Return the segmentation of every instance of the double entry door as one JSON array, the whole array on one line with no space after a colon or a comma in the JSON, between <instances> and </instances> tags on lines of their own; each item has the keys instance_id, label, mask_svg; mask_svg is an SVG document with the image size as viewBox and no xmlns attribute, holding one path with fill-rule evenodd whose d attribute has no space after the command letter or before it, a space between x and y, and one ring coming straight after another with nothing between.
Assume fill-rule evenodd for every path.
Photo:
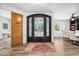
<instances>
[{"instance_id":1,"label":"double entry door","mask_svg":"<svg viewBox=\"0 0 79 59\"><path fill-rule=\"evenodd\" d=\"M27 42L51 42L51 17L49 15L41 14L34 14L27 17Z\"/></svg>"}]
</instances>

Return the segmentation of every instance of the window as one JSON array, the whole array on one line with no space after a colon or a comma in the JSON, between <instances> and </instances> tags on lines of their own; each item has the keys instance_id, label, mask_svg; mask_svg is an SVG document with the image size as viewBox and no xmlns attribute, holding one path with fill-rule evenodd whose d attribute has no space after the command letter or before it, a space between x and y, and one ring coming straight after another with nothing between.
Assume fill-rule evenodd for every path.
<instances>
[{"instance_id":1,"label":"window","mask_svg":"<svg viewBox=\"0 0 79 59\"><path fill-rule=\"evenodd\" d=\"M3 23L3 29L8 29L8 24L7 23Z\"/></svg>"}]
</instances>

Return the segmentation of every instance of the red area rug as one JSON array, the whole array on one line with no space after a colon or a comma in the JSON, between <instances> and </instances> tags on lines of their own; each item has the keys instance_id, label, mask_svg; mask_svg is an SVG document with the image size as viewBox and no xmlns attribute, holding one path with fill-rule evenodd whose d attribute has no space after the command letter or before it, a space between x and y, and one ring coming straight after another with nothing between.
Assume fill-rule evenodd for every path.
<instances>
[{"instance_id":1,"label":"red area rug","mask_svg":"<svg viewBox=\"0 0 79 59\"><path fill-rule=\"evenodd\" d=\"M49 52L53 51L53 48L48 45L42 44L38 44L40 45L35 45L32 49L33 52Z\"/></svg>"}]
</instances>

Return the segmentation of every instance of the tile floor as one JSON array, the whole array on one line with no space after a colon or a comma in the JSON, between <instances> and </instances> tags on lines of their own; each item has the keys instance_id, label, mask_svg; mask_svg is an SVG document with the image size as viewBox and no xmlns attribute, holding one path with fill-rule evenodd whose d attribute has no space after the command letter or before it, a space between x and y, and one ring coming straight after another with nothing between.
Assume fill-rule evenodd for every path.
<instances>
[{"instance_id":1,"label":"tile floor","mask_svg":"<svg viewBox=\"0 0 79 59\"><path fill-rule=\"evenodd\" d=\"M77 46L73 45L68 42L64 41L63 38L55 38L54 41L54 43L44 43L42 44L46 44L50 46L55 50L51 52L33 52L31 51L31 47L32 47L37 44L41 44L39 43L35 43L37 42L25 44L23 46L19 46L13 47L11 49L10 44L10 39L5 39L7 40L3 39L5 40L0 40L0 56L79 56L79 46Z\"/></svg>"}]
</instances>

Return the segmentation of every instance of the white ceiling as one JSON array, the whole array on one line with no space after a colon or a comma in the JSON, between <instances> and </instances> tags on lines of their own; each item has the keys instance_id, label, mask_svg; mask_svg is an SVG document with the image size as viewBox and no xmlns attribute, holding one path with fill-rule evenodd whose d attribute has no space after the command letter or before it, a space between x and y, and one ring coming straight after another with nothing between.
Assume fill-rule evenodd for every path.
<instances>
[{"instance_id":1,"label":"white ceiling","mask_svg":"<svg viewBox=\"0 0 79 59\"><path fill-rule=\"evenodd\" d=\"M78 14L79 12L79 4L77 3L46 3L43 5L36 4L32 3L9 3L4 5L8 5L12 7L20 9L26 12L48 12L52 13L53 12L55 20L56 19L67 19L72 15L70 14L74 13Z\"/></svg>"},{"instance_id":2,"label":"white ceiling","mask_svg":"<svg viewBox=\"0 0 79 59\"><path fill-rule=\"evenodd\" d=\"M46 3L43 5L36 4L32 3L11 3L7 4L7 5L18 8L24 10L28 12L34 12L39 11L40 12L41 11L52 12L52 11L57 12L66 12L67 10L67 12L71 11L75 12L72 10L76 10L78 8L79 4L75 3Z\"/></svg>"}]
</instances>

